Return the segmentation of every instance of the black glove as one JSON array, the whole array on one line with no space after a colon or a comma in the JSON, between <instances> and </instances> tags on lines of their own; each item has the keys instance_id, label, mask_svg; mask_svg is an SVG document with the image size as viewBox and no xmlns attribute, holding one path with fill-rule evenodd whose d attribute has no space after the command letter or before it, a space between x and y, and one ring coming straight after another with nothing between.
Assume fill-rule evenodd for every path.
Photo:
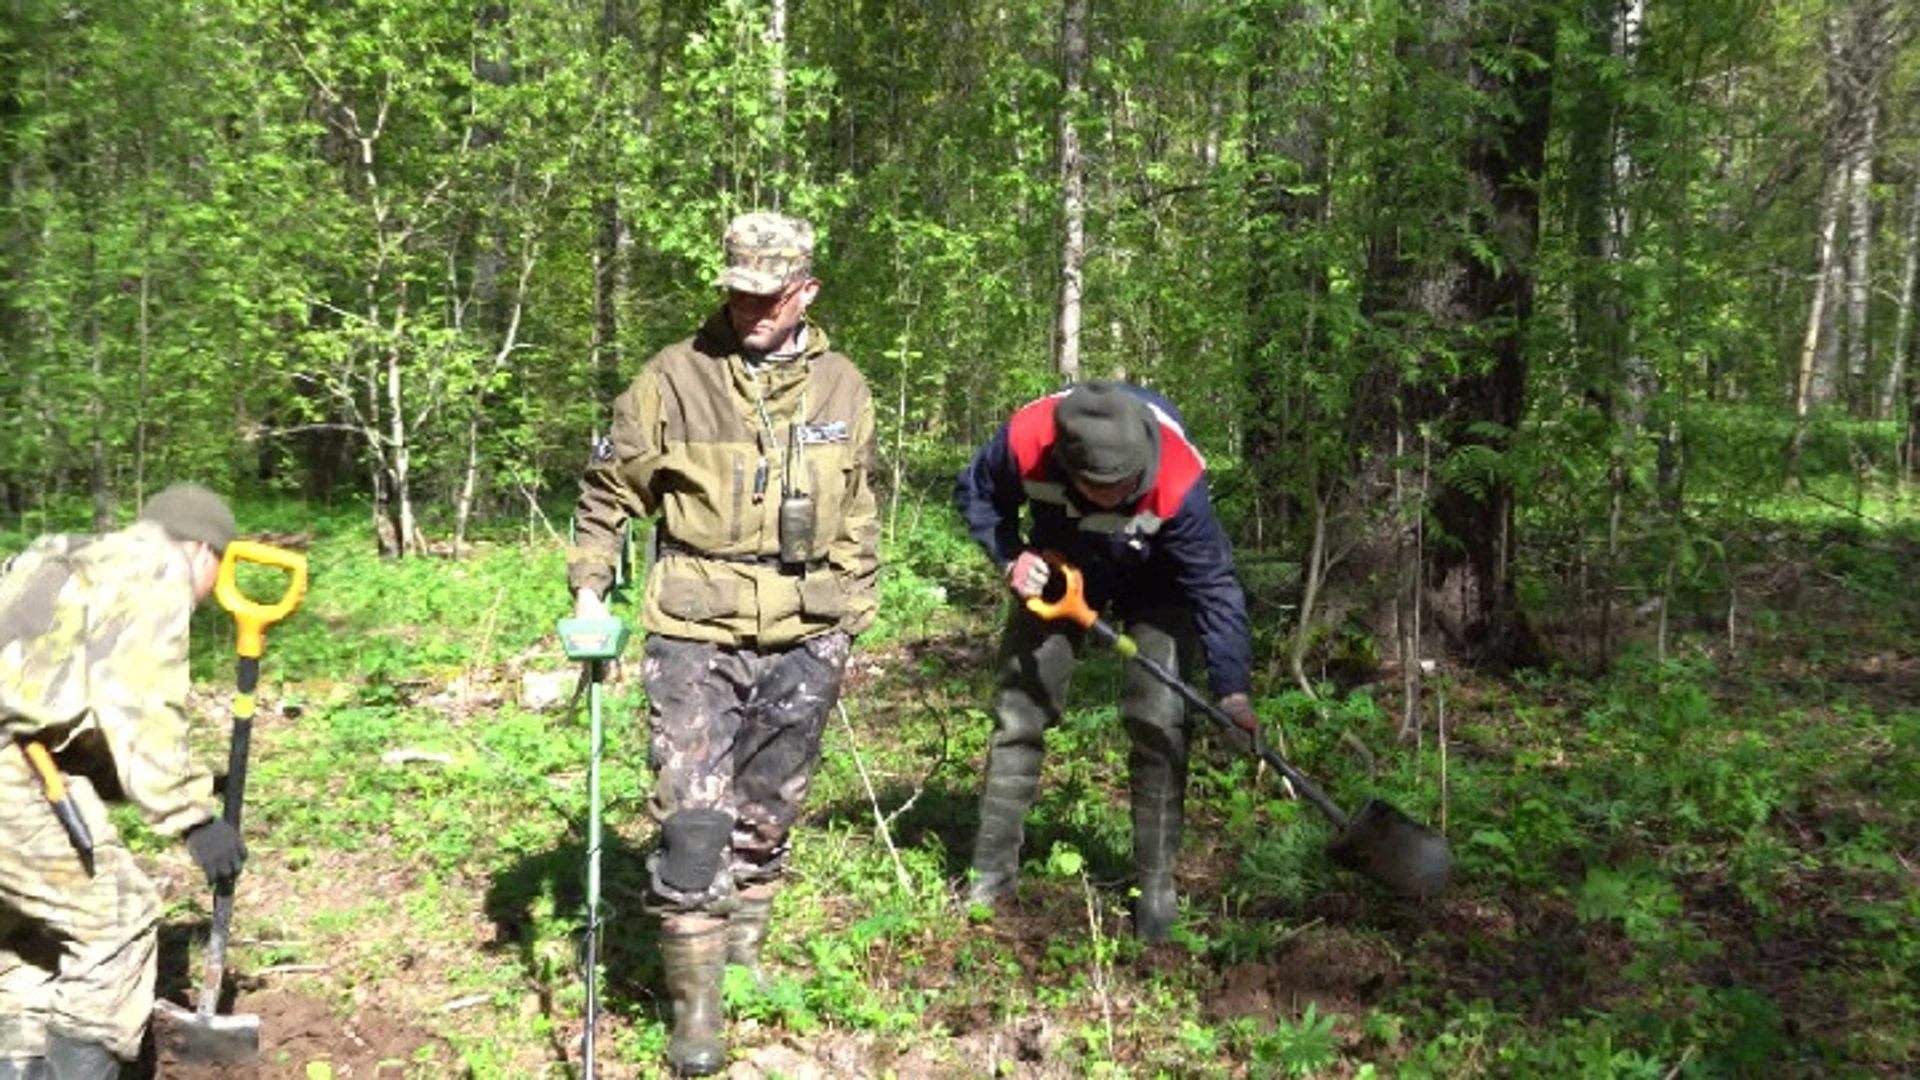
<instances>
[{"instance_id":1,"label":"black glove","mask_svg":"<svg viewBox=\"0 0 1920 1080\"><path fill-rule=\"evenodd\" d=\"M1259 720L1246 693L1235 693L1222 698L1218 703L1218 707L1235 726L1231 729L1223 729L1224 739L1237 751L1245 753L1255 750L1254 740L1259 730Z\"/></svg>"},{"instance_id":2,"label":"black glove","mask_svg":"<svg viewBox=\"0 0 1920 1080\"><path fill-rule=\"evenodd\" d=\"M238 830L223 819L215 818L187 830L184 838L192 856L211 882L236 877L245 861L246 852Z\"/></svg>"}]
</instances>

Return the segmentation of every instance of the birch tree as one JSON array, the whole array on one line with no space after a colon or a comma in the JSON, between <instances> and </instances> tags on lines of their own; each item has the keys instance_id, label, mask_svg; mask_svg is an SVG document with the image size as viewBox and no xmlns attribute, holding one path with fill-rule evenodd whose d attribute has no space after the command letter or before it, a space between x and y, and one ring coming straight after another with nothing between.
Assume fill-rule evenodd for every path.
<instances>
[{"instance_id":1,"label":"birch tree","mask_svg":"<svg viewBox=\"0 0 1920 1080\"><path fill-rule=\"evenodd\" d=\"M1060 256L1060 288L1056 308L1055 372L1063 385L1079 381L1086 252L1085 248L1086 188L1085 165L1082 159L1078 126L1085 99L1084 83L1088 56L1087 0L1064 0L1060 39L1062 95L1059 112L1058 145L1061 194L1062 246Z\"/></svg>"}]
</instances>

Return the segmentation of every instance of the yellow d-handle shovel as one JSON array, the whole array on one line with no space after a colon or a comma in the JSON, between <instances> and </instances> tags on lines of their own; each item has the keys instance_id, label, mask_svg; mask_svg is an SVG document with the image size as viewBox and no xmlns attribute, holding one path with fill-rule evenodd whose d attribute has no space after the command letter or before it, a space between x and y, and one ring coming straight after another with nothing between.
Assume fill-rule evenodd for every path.
<instances>
[{"instance_id":1,"label":"yellow d-handle shovel","mask_svg":"<svg viewBox=\"0 0 1920 1080\"><path fill-rule=\"evenodd\" d=\"M233 615L237 629L238 676L233 708L233 728L223 811L223 818L238 831L241 820L260 661L266 628L289 616L304 599L308 579L305 556L257 542L235 540L228 545L216 578L215 595L222 607ZM194 1012L162 1000L154 1007L167 1018L167 1053L175 1061L241 1063L256 1059L259 1049L259 1017L245 1014L218 1015L215 1011L223 986L235 880L226 877L214 884L214 906L202 986ZM286 590L278 600L266 605L243 594L235 573L241 562L283 569L290 574Z\"/></svg>"},{"instance_id":2,"label":"yellow d-handle shovel","mask_svg":"<svg viewBox=\"0 0 1920 1080\"><path fill-rule=\"evenodd\" d=\"M1255 752L1284 776L1340 831L1327 850L1333 861L1372 878L1403 894L1428 897L1444 889L1453 864L1446 840L1381 800L1371 798L1356 815L1348 816L1326 794L1264 742L1257 731L1252 733ZM1221 709L1159 663L1139 654L1135 641L1106 624L1085 600L1083 574L1050 552L1045 556L1062 590L1058 599L1027 598L1027 609L1044 620L1063 619L1075 623L1162 682L1190 704L1232 732L1243 731Z\"/></svg>"},{"instance_id":3,"label":"yellow d-handle shovel","mask_svg":"<svg viewBox=\"0 0 1920 1080\"><path fill-rule=\"evenodd\" d=\"M44 795L67 834L89 876L94 872L94 843L90 831L77 806L68 794L65 779L45 745L36 740L25 739L16 742L34 773L40 778Z\"/></svg>"}]
</instances>

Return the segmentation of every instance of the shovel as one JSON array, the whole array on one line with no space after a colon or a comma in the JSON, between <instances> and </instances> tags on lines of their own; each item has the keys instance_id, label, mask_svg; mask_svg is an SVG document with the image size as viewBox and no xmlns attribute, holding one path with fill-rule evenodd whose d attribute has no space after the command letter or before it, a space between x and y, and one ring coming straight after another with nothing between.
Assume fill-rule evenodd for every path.
<instances>
[{"instance_id":1,"label":"shovel","mask_svg":"<svg viewBox=\"0 0 1920 1080\"><path fill-rule=\"evenodd\" d=\"M1453 864L1446 839L1379 799L1369 799L1357 814L1349 816L1312 782L1266 744L1257 729L1250 733L1255 753L1284 776L1333 823L1338 833L1327 854L1338 864L1369 877L1404 895L1425 897L1437 894L1446 884ZM1047 558L1063 585L1058 600L1030 597L1025 600L1028 610L1043 619L1072 621L1175 691L1184 700L1232 732L1246 732L1214 704L1157 661L1138 655L1137 643L1102 620L1085 600L1083 576L1078 569L1049 554Z\"/></svg>"},{"instance_id":2,"label":"shovel","mask_svg":"<svg viewBox=\"0 0 1920 1080\"><path fill-rule=\"evenodd\" d=\"M307 576L305 556L252 541L236 540L228 544L216 578L215 595L222 607L233 615L237 628L237 690L233 705L233 727L223 811L223 818L238 831L241 821L260 658L264 650L264 629L291 614L304 598ZM202 985L195 1010L190 1011L163 999L154 1004L155 1017L167 1020L167 1052L172 1059L184 1063L246 1063L258 1058L260 1018L247 1014L218 1015L215 1011L223 988L235 881L231 877L214 882L214 906ZM280 600L264 605L245 596L236 580L236 567L241 561L287 570L291 578Z\"/></svg>"}]
</instances>

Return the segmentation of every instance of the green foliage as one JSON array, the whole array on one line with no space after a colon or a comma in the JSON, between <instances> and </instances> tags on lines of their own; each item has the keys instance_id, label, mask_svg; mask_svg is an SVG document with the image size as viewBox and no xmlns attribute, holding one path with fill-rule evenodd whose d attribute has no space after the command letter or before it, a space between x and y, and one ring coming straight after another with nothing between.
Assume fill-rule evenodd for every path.
<instances>
[{"instance_id":1,"label":"green foliage","mask_svg":"<svg viewBox=\"0 0 1920 1080\"><path fill-rule=\"evenodd\" d=\"M902 1056L970 1046L969 1036L1043 1015L1061 1036L1048 1052L1086 1075L1251 1075L1627 1076L1744 1071L1789 1058L1876 1068L1911 1055L1920 910L1903 881L1919 792L1894 762L1920 738L1911 709L1875 710L1822 686L1818 712L1749 690L1728 693L1729 670L1704 661L1631 660L1600 681L1542 672L1491 687L1448 685L1451 746L1444 794L1431 755L1392 742L1400 717L1384 689L1268 695L1258 707L1289 735L1289 754L1347 805L1376 793L1448 832L1457 862L1455 885L1419 916L1326 859L1327 823L1251 757L1199 739L1188 792L1189 832L1175 945L1149 951L1131 939L1124 740L1113 704L1121 672L1111 656L1089 654L1072 706L1050 733L1042 795L1031 814L1021 894L1009 914L963 913L951 898L964 867L991 670L933 653L893 676L883 672L897 646L990 628L998 605L922 627L903 621L861 658L883 671L832 724L763 960L764 983L731 973L726 1003L740 1037L802 1046L849 1037ZM247 822L263 896L348 872L393 884L308 911L298 904L251 913L274 925L240 950L241 965L330 963L325 979L387 974L394 954L458 958L434 969L440 997L487 1003L438 1021L475 1075L512 1077L584 1004L577 962L588 731L581 702L534 711L511 701L522 671L570 673L550 635L562 569L556 548L485 542L460 561L378 560L359 536L359 512L316 514L309 604L270 634ZM657 1060L667 1038L641 911L650 783L636 686L610 693L602 796L608 823L605 1052L628 1064ZM954 524L916 506L894 562L938 583L940 559L965 551ZM196 625L195 666L209 682L230 675L231 631L214 611ZM1244 1013L1223 1010L1223 987L1321 987ZM161 863L185 857L125 811L116 817L136 852ZM513 947L472 947L473 926L449 913L484 911ZM1774 982L1775 956L1820 950L1799 981ZM289 504L242 505L242 518L293 522ZM184 900L169 917L193 918L204 900ZM1891 602L1870 588L1855 603Z\"/></svg>"}]
</instances>

